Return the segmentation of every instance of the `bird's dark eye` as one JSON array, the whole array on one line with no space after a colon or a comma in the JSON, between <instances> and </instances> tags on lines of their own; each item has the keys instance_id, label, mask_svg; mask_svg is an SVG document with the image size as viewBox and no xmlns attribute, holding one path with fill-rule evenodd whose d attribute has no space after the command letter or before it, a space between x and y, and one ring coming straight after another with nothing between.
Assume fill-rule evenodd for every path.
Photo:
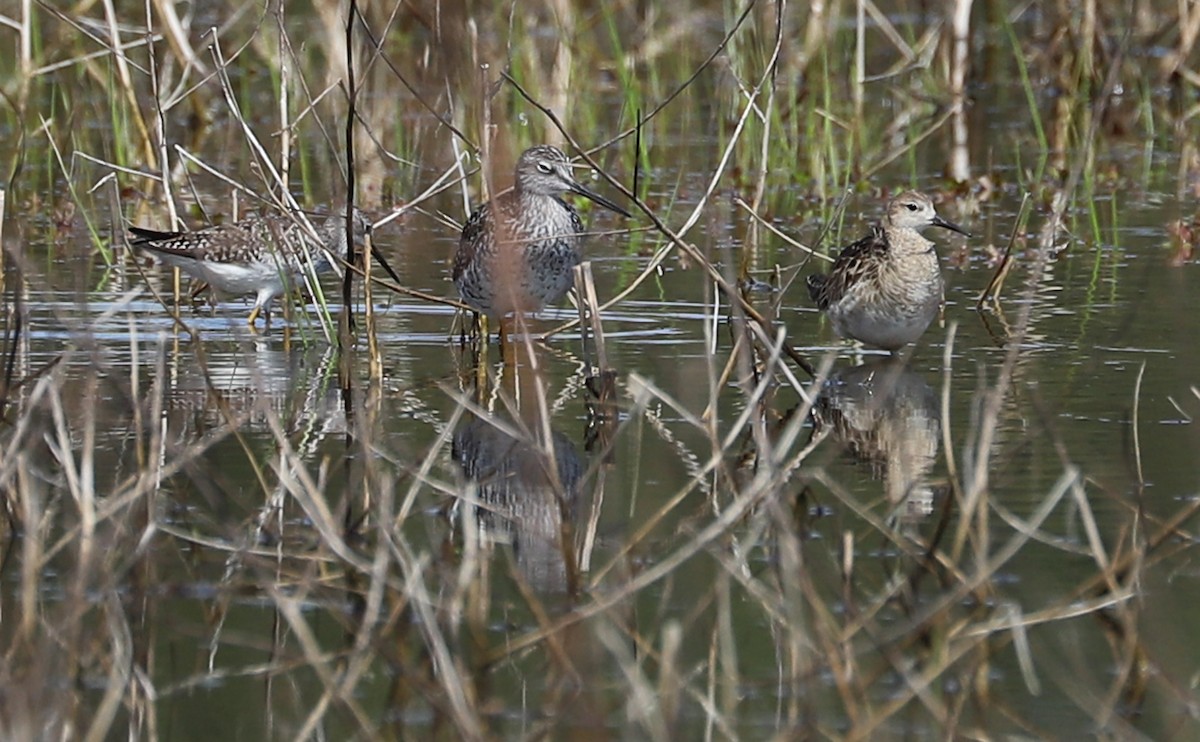
<instances>
[{"instance_id":1,"label":"bird's dark eye","mask_svg":"<svg viewBox=\"0 0 1200 742\"><path fill-rule=\"evenodd\" d=\"M538 171L544 174L549 174L553 173L554 169L552 165L547 162L543 161L539 161L537 164Z\"/></svg>"},{"instance_id":2,"label":"bird's dark eye","mask_svg":"<svg viewBox=\"0 0 1200 742\"><path fill-rule=\"evenodd\" d=\"M906 204L906 208L911 211L917 211L919 208L917 204L911 202Z\"/></svg>"}]
</instances>

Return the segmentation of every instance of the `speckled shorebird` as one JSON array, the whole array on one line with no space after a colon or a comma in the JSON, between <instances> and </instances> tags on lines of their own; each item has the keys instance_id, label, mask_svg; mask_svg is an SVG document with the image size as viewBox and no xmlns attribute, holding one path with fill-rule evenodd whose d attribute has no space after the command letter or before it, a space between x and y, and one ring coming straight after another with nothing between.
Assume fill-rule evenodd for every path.
<instances>
[{"instance_id":1,"label":"speckled shorebird","mask_svg":"<svg viewBox=\"0 0 1200 742\"><path fill-rule=\"evenodd\" d=\"M920 337L940 310L944 295L944 285L934 244L920 233L925 227L938 226L969 236L966 231L938 215L930 198L920 192L906 191L891 200L881 224L872 226L870 234L843 249L828 275L809 275L807 284L810 296L820 310L827 312L837 334L893 352Z\"/></svg>"},{"instance_id":2,"label":"speckled shorebird","mask_svg":"<svg viewBox=\"0 0 1200 742\"><path fill-rule=\"evenodd\" d=\"M218 225L192 232L163 232L134 227L130 228L131 244L151 254L163 263L174 266L225 293L236 294L257 293L256 300L247 322L252 326L261 312L269 323L270 303L289 286L302 283L306 265L309 261L316 272L328 271L335 263L332 256L345 257L346 251L345 214L333 214L314 226L321 243L317 245L302 224L292 217L278 214L251 217L232 223ZM364 239L372 225L364 212L355 208L353 216L356 243Z\"/></svg>"},{"instance_id":3,"label":"speckled shorebird","mask_svg":"<svg viewBox=\"0 0 1200 742\"><path fill-rule=\"evenodd\" d=\"M560 197L566 192L581 195L610 210L628 217L629 212L586 188L574 179L568 157L556 147L541 145L526 150L516 163L514 187L481 206L471 215L463 229L453 267L453 280L464 302L485 316L500 318L515 312L535 312L563 297L573 282L572 270L581 260L580 244L583 224L575 208Z\"/></svg>"}]
</instances>

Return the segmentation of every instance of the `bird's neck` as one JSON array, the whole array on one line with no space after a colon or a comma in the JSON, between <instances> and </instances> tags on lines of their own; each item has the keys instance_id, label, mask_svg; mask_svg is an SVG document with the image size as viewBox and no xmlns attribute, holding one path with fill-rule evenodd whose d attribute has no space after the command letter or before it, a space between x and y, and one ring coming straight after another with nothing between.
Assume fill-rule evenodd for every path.
<instances>
[{"instance_id":1,"label":"bird's neck","mask_svg":"<svg viewBox=\"0 0 1200 742\"><path fill-rule=\"evenodd\" d=\"M902 255L915 255L932 253L935 244L916 229L911 227L891 227L885 231L891 251L895 254Z\"/></svg>"}]
</instances>

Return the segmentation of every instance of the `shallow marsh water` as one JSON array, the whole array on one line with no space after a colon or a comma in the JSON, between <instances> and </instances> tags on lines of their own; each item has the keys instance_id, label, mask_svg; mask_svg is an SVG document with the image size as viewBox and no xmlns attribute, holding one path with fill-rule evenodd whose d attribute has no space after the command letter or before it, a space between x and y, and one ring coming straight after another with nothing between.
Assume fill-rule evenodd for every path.
<instances>
[{"instance_id":1,"label":"shallow marsh water","mask_svg":"<svg viewBox=\"0 0 1200 742\"><path fill-rule=\"evenodd\" d=\"M790 419L804 422L791 456L812 440L816 448L770 497L710 534L737 507L729 492L764 470L762 442L743 430L717 456L701 423L710 404L720 432L746 410L744 368L717 386L732 345L726 300L714 315L712 284L695 264L674 254L626 300L602 314L609 364L618 371L618 418L608 421L590 411L582 336L573 328L527 351L487 348L490 388L476 389L478 350L460 346L450 309L375 290L383 378L371 386L364 341L350 363L355 385L348 402L338 387L338 358L315 325L296 318L250 334L241 299L180 316L193 333L179 330L149 289L170 293L160 270L123 260L108 270L76 216L59 232L36 207L53 193L27 194L10 204L4 244L24 268L20 377L41 371L63 390L61 421L39 406L45 389L31 381L14 401L45 431L25 462L57 523L48 543L79 527L64 440L87 467L103 510L145 475L160 481L135 514L99 531L114 555L112 588L132 630L132 652L156 701L124 701L117 725L172 739L470 735L470 708L496 736L767 737L777 734L937 738L961 712L964 730L1071 739L1082 730L1119 737L1188 738L1197 728L1192 682L1200 663L1190 624L1199 594L1188 522L1141 567L1133 598L1112 585L1113 614L1094 610L1104 591L1074 592L1195 499L1200 481L1194 427L1200 301L1194 260L1176 261L1166 225L1196 213L1186 153L1168 137L1108 144L1095 168L1114 177L1077 202L1058 249L1032 291L1024 290L1051 196L1037 193L999 309L973 309L1017 220L1033 146L1024 94L1016 77L981 84L968 120L971 158L999 187L949 190L940 178L949 143L935 136L869 179L875 189L914 185L944 195L939 211L974 234L970 240L933 229L948 282L946 314L902 364L836 341L795 280L783 293L778 319L799 352L830 364L831 388L808 418L799 395L784 383L763 400L764 432L785 437ZM728 133L730 111L704 115L714 102L698 95L656 135L645 197L676 225L702 194ZM428 213L462 214L461 195L444 193L374 238L407 287L446 297L457 232ZM973 471L983 408L1009 357L1012 377L989 446L987 504L945 571L921 569L923 545L962 534L952 479ZM753 183L732 177L686 238L732 275L751 227L733 200ZM602 302L646 267L658 236L593 237L586 247ZM56 655L52 645L13 676L75 678L83 707L100 707L116 662ZM330 689L361 638L358 619L377 596L370 561L389 538L395 552L369 657L348 699ZM815 238L834 206L801 182L775 189L763 213L803 241ZM47 628L79 581L66 549L47 558L39 598ZM26 538L10 530L0 598L9 617L27 608ZM791 275L805 254L760 231L753 266L760 281ZM826 246L849 242L882 210L879 195L865 188L851 196ZM413 146L414 182L447 166L445 134ZM825 667L834 640L845 642L861 667ZM627 226L611 214L593 211L586 219L597 232ZM543 330L577 315L561 306L531 321ZM551 441L554 460L503 430ZM104 235L119 232L101 201L92 217ZM596 126L617 130L615 95ZM1027 310L1029 333L1013 342L1007 333ZM975 570L988 576L970 589L953 587ZM892 97L873 93L866 107L891 108ZM983 566L1019 541L994 574ZM86 604L116 610L99 588ZM778 295L750 295L767 314ZM992 637L962 650L963 632ZM889 702L918 696L889 715ZM147 207L124 209L139 224Z\"/></svg>"}]
</instances>

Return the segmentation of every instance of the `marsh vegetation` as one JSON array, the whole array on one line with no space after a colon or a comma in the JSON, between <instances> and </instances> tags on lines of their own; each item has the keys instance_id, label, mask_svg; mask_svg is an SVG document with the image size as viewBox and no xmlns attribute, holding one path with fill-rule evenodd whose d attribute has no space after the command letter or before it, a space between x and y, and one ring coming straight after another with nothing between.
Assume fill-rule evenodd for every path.
<instances>
[{"instance_id":1,"label":"marsh vegetation","mask_svg":"<svg viewBox=\"0 0 1200 742\"><path fill-rule=\"evenodd\" d=\"M0 738L848 738L1191 738L1198 730L1195 540L1200 303L1193 250L1200 214L1198 4L1163 2L768 2L239 4L102 1L5 5L0 16L0 163L3 167L0 358ZM578 175L635 215L630 220L580 204L589 233L577 300L532 316L503 346L469 337L448 275L469 208L509 186L516 156L535 143L553 143L592 166ZM372 257L288 301L271 329L247 330L243 299L203 295L128 248L127 228L194 229L251 213L340 209L350 201L373 214ZM897 359L842 344L807 300L803 279L876 220L888 194L918 187L973 237L937 238L947 287L945 317Z\"/></svg>"}]
</instances>

